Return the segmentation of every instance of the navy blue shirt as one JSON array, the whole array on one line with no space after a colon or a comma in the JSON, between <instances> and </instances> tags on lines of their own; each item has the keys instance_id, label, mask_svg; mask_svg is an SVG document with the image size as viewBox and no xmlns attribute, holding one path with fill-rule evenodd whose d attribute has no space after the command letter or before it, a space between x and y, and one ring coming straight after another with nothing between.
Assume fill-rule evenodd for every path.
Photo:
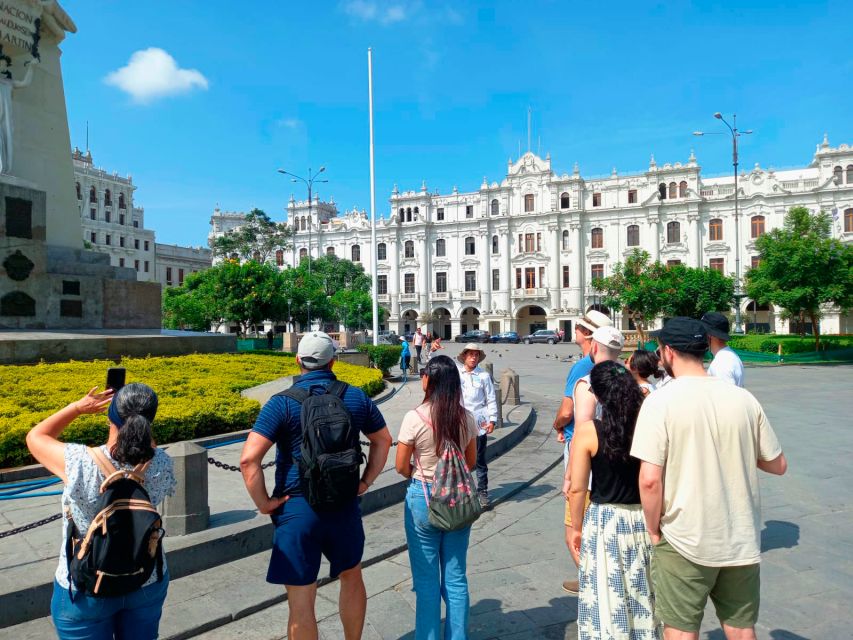
<instances>
[{"instance_id":1,"label":"navy blue shirt","mask_svg":"<svg viewBox=\"0 0 853 640\"><path fill-rule=\"evenodd\" d=\"M276 457L275 496L290 495L302 495L298 467L293 461L302 459L300 448L302 437L301 420L301 405L292 398L281 396L273 396L263 407L253 427L252 431L274 442L277 448ZM365 435L371 434L383 429L386 425L384 418L376 405L362 390L349 385L342 400L352 416L352 423ZM336 378L332 372L324 370L305 373L292 386L307 389L313 394L320 394Z\"/></svg>"}]
</instances>

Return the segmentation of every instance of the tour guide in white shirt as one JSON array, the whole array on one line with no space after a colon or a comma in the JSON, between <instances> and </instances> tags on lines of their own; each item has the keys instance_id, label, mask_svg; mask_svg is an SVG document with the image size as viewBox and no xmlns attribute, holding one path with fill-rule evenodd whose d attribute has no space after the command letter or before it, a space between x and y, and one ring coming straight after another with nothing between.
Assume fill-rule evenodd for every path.
<instances>
[{"instance_id":1,"label":"tour guide in white shirt","mask_svg":"<svg viewBox=\"0 0 853 640\"><path fill-rule=\"evenodd\" d=\"M493 432L497 419L497 406L494 386L490 374L480 368L479 364L486 358L485 352L476 343L468 343L458 357L464 407L473 414L478 427L477 448L477 474L478 494L481 505L485 508L489 506L488 491L488 469L486 461L486 447L487 435Z\"/></svg>"},{"instance_id":2,"label":"tour guide in white shirt","mask_svg":"<svg viewBox=\"0 0 853 640\"><path fill-rule=\"evenodd\" d=\"M715 356L707 371L709 375L729 381L739 387L744 387L744 366L738 355L726 344L730 339L729 331L730 327L729 321L723 314L716 312L708 312L702 316L701 321L705 327L709 337L710 352Z\"/></svg>"}]
</instances>

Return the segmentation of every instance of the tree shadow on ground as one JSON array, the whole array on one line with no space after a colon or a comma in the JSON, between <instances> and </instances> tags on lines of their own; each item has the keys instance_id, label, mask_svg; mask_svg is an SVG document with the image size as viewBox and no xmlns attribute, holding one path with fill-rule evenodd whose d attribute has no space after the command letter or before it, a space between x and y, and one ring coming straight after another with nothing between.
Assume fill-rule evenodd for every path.
<instances>
[{"instance_id":1,"label":"tree shadow on ground","mask_svg":"<svg viewBox=\"0 0 853 640\"><path fill-rule=\"evenodd\" d=\"M784 521L770 520L765 522L765 526L761 533L761 551L764 552L776 549L785 548L793 548L799 544L800 532L800 528L797 524Z\"/></svg>"},{"instance_id":2,"label":"tree shadow on ground","mask_svg":"<svg viewBox=\"0 0 853 640\"><path fill-rule=\"evenodd\" d=\"M532 498L537 498L554 491L555 487L550 484L535 484L528 487L526 482L510 482L491 489L491 493L495 496L502 502L517 502Z\"/></svg>"}]
</instances>

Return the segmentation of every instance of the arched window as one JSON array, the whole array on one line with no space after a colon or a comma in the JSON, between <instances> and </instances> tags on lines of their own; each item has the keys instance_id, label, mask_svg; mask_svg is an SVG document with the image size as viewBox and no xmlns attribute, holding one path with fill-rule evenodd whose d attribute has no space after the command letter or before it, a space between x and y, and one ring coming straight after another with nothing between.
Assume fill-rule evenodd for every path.
<instances>
[{"instance_id":1,"label":"arched window","mask_svg":"<svg viewBox=\"0 0 853 640\"><path fill-rule=\"evenodd\" d=\"M570 196L568 192L563 192L560 196L560 209L566 209L570 208Z\"/></svg>"},{"instance_id":2,"label":"arched window","mask_svg":"<svg viewBox=\"0 0 853 640\"><path fill-rule=\"evenodd\" d=\"M496 254L499 253L499 239L497 235L493 235L492 238L492 254Z\"/></svg>"},{"instance_id":3,"label":"arched window","mask_svg":"<svg viewBox=\"0 0 853 640\"><path fill-rule=\"evenodd\" d=\"M276 260L276 265L280 267L284 265L284 254L283 250L279 249L276 252L275 256Z\"/></svg>"},{"instance_id":4,"label":"arched window","mask_svg":"<svg viewBox=\"0 0 853 640\"><path fill-rule=\"evenodd\" d=\"M387 259L387 247L385 243L380 243L377 247L377 259L383 261Z\"/></svg>"},{"instance_id":5,"label":"arched window","mask_svg":"<svg viewBox=\"0 0 853 640\"><path fill-rule=\"evenodd\" d=\"M97 203L97 199L95 187L91 186L89 192L89 199L91 203Z\"/></svg>"},{"instance_id":6,"label":"arched window","mask_svg":"<svg viewBox=\"0 0 853 640\"><path fill-rule=\"evenodd\" d=\"M672 244L679 243L681 235L680 232L680 223L675 221L667 223L667 243Z\"/></svg>"},{"instance_id":7,"label":"arched window","mask_svg":"<svg viewBox=\"0 0 853 640\"><path fill-rule=\"evenodd\" d=\"M307 249L303 247L304 248L300 248L299 253L299 255L300 261L305 258L307 257Z\"/></svg>"},{"instance_id":8,"label":"arched window","mask_svg":"<svg viewBox=\"0 0 853 640\"><path fill-rule=\"evenodd\" d=\"M465 255L475 255L476 248L475 241L474 237L466 237L464 241L464 251Z\"/></svg>"},{"instance_id":9,"label":"arched window","mask_svg":"<svg viewBox=\"0 0 853 640\"><path fill-rule=\"evenodd\" d=\"M524 212L533 212L535 208L535 198L533 194L528 194L524 196Z\"/></svg>"},{"instance_id":10,"label":"arched window","mask_svg":"<svg viewBox=\"0 0 853 640\"><path fill-rule=\"evenodd\" d=\"M669 184L669 190L668 195L669 199L673 199L677 198L677 185L674 181Z\"/></svg>"},{"instance_id":11,"label":"arched window","mask_svg":"<svg viewBox=\"0 0 853 640\"><path fill-rule=\"evenodd\" d=\"M843 180L843 170L841 166L836 166L833 171L833 175L835 180L837 184L841 184Z\"/></svg>"},{"instance_id":12,"label":"arched window","mask_svg":"<svg viewBox=\"0 0 853 640\"><path fill-rule=\"evenodd\" d=\"M765 217L761 215L751 217L751 238L755 239L761 236L765 233Z\"/></svg>"},{"instance_id":13,"label":"arched window","mask_svg":"<svg viewBox=\"0 0 853 640\"><path fill-rule=\"evenodd\" d=\"M435 255L438 257L444 257L446 254L446 241L443 239L437 239L436 244Z\"/></svg>"},{"instance_id":14,"label":"arched window","mask_svg":"<svg viewBox=\"0 0 853 640\"><path fill-rule=\"evenodd\" d=\"M568 230L563 230L562 235L562 250L567 251L570 247L570 236Z\"/></svg>"},{"instance_id":15,"label":"arched window","mask_svg":"<svg viewBox=\"0 0 853 640\"><path fill-rule=\"evenodd\" d=\"M125 196L123 192L119 194L119 208L122 209L126 209Z\"/></svg>"},{"instance_id":16,"label":"arched window","mask_svg":"<svg viewBox=\"0 0 853 640\"><path fill-rule=\"evenodd\" d=\"M846 171L846 183L849 184L853 184L853 164L847 166Z\"/></svg>"},{"instance_id":17,"label":"arched window","mask_svg":"<svg viewBox=\"0 0 853 640\"><path fill-rule=\"evenodd\" d=\"M351 262L361 262L360 251L360 245L356 244L351 247Z\"/></svg>"},{"instance_id":18,"label":"arched window","mask_svg":"<svg viewBox=\"0 0 853 640\"><path fill-rule=\"evenodd\" d=\"M406 210L406 221L411 223L412 219L412 210L409 206Z\"/></svg>"},{"instance_id":19,"label":"arched window","mask_svg":"<svg viewBox=\"0 0 853 640\"><path fill-rule=\"evenodd\" d=\"M659 186L659 199L662 200L666 199L666 185L662 182Z\"/></svg>"},{"instance_id":20,"label":"arched window","mask_svg":"<svg viewBox=\"0 0 853 640\"><path fill-rule=\"evenodd\" d=\"M500 211L499 202L497 199L493 199L491 202L491 215L499 215L499 209Z\"/></svg>"},{"instance_id":21,"label":"arched window","mask_svg":"<svg viewBox=\"0 0 853 640\"><path fill-rule=\"evenodd\" d=\"M709 240L713 242L714 241L723 241L723 225L721 219L716 218L709 221Z\"/></svg>"},{"instance_id":22,"label":"arched window","mask_svg":"<svg viewBox=\"0 0 853 640\"><path fill-rule=\"evenodd\" d=\"M413 211L414 215L414 219L417 220L419 216L419 207L415 206Z\"/></svg>"},{"instance_id":23,"label":"arched window","mask_svg":"<svg viewBox=\"0 0 853 640\"><path fill-rule=\"evenodd\" d=\"M627 246L632 247L639 246L639 225L629 225L627 228Z\"/></svg>"},{"instance_id":24,"label":"arched window","mask_svg":"<svg viewBox=\"0 0 853 640\"><path fill-rule=\"evenodd\" d=\"M685 198L687 197L687 193L688 185L686 181L681 181L679 184L679 198Z\"/></svg>"},{"instance_id":25,"label":"arched window","mask_svg":"<svg viewBox=\"0 0 853 640\"><path fill-rule=\"evenodd\" d=\"M405 210L402 206L399 210L399 217L400 221L404 221L405 219Z\"/></svg>"},{"instance_id":26,"label":"arched window","mask_svg":"<svg viewBox=\"0 0 853 640\"><path fill-rule=\"evenodd\" d=\"M112 204L111 193L110 189L106 189L104 193L104 205L107 206L111 206Z\"/></svg>"},{"instance_id":27,"label":"arched window","mask_svg":"<svg viewBox=\"0 0 853 640\"><path fill-rule=\"evenodd\" d=\"M845 233L853 233L853 208L849 208L844 211L844 229Z\"/></svg>"},{"instance_id":28,"label":"arched window","mask_svg":"<svg viewBox=\"0 0 853 640\"><path fill-rule=\"evenodd\" d=\"M306 217L303 216L301 219L301 229L303 230L307 230L308 226Z\"/></svg>"},{"instance_id":29,"label":"arched window","mask_svg":"<svg viewBox=\"0 0 853 640\"><path fill-rule=\"evenodd\" d=\"M603 248L603 228L594 228L591 232L591 248L595 249L599 249Z\"/></svg>"},{"instance_id":30,"label":"arched window","mask_svg":"<svg viewBox=\"0 0 853 640\"><path fill-rule=\"evenodd\" d=\"M404 258L414 258L414 244L412 240L407 240L404 244Z\"/></svg>"},{"instance_id":31,"label":"arched window","mask_svg":"<svg viewBox=\"0 0 853 640\"><path fill-rule=\"evenodd\" d=\"M79 182L76 182L76 195L78 200L82 200L81 186Z\"/></svg>"},{"instance_id":32,"label":"arched window","mask_svg":"<svg viewBox=\"0 0 853 640\"><path fill-rule=\"evenodd\" d=\"M326 249L326 255L329 256L334 256L335 254L335 250L334 246L328 246Z\"/></svg>"}]
</instances>

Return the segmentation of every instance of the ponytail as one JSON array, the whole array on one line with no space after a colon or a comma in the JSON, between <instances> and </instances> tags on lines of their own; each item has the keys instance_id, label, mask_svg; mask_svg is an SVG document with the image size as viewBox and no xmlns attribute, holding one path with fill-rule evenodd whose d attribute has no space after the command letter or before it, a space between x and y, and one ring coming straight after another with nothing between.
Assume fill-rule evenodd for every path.
<instances>
[{"instance_id":1,"label":"ponytail","mask_svg":"<svg viewBox=\"0 0 853 640\"><path fill-rule=\"evenodd\" d=\"M137 465L149 461L154 455L152 431L152 423L157 411L158 399L156 394L149 386L139 383L133 383L122 388L116 395L109 411L110 419L118 430L117 440L110 452L113 458L121 464Z\"/></svg>"}]
</instances>

